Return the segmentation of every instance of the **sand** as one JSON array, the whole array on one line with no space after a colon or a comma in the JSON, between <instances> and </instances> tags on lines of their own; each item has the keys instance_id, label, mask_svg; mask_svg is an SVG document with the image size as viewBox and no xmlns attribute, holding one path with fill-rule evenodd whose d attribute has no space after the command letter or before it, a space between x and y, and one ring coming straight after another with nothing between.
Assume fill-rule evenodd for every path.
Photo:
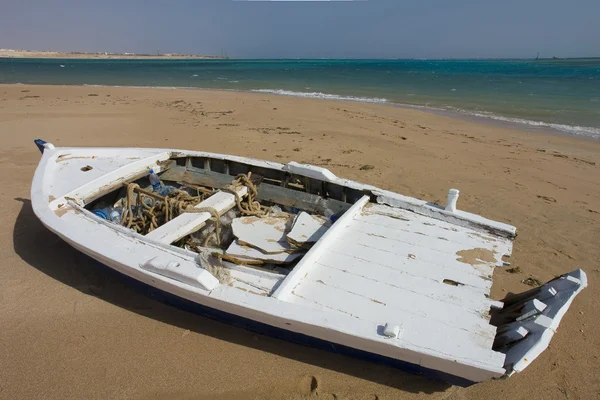
<instances>
[{"instance_id":1,"label":"sand","mask_svg":"<svg viewBox=\"0 0 600 400\"><path fill-rule=\"evenodd\" d=\"M229 92L121 88L0 85L0 197L0 398L99 399L147 399L170 398L193 399L283 398L370 399L464 399L470 398L586 399L600 396L600 334L600 298L595 281L600 275L600 142L493 127L396 107ZM512 263L520 272L496 269L492 294L495 299L531 288L520 282L530 277L544 281L576 268L585 268L591 284L573 303L549 349L523 373L506 380L485 382L464 390L378 365L272 339L171 308L126 285L114 272L102 269L47 231L33 215L30 204L30 183L40 156L32 141L37 136L60 146L139 146L200 149L284 162L293 160L325 166L338 175L442 204L450 187L462 190L457 207L518 226Z\"/></svg>"}]
</instances>

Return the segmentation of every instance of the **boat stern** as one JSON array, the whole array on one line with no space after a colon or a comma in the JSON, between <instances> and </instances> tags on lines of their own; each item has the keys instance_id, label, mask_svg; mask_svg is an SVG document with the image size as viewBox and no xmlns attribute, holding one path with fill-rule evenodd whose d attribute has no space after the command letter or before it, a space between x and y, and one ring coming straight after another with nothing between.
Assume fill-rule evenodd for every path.
<instances>
[{"instance_id":1,"label":"boat stern","mask_svg":"<svg viewBox=\"0 0 600 400\"><path fill-rule=\"evenodd\" d=\"M575 298L587 285L587 276L583 270L578 269L560 276L539 287L517 295L513 295L503 301L506 306L493 317L498 328L494 344L494 350L506 354L505 363L506 377L522 371L534 361L548 346L560 323Z\"/></svg>"}]
</instances>

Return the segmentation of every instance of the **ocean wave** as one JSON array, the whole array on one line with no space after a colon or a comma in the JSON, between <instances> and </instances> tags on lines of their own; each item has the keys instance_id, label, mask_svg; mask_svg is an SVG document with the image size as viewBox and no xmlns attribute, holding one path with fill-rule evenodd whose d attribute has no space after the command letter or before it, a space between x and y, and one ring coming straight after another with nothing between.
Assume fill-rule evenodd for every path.
<instances>
[{"instance_id":1,"label":"ocean wave","mask_svg":"<svg viewBox=\"0 0 600 400\"><path fill-rule=\"evenodd\" d=\"M453 107L437 107L409 104L395 104L399 106L434 111L451 112L455 114L467 115L473 117L489 119L509 123L525 125L535 127L546 128L571 134L589 137L596 139L600 139L600 128L584 126L562 124L524 119L500 115L489 112L479 112ZM249 91L253 92L266 93L289 96L320 99L354 101L368 103L385 103L392 104L388 99L372 97L345 96L318 92L299 92L280 89L256 89Z\"/></svg>"},{"instance_id":2,"label":"ocean wave","mask_svg":"<svg viewBox=\"0 0 600 400\"><path fill-rule=\"evenodd\" d=\"M585 126L561 124L541 121L529 120L521 118L504 116L484 111L478 112L450 106L437 106L422 105L403 103L393 103L393 105L405 108L417 109L430 112L443 113L449 114L456 117L465 116L487 119L514 124L526 125L535 127L546 128L567 133L573 135L584 136L595 139L600 139L600 128Z\"/></svg>"},{"instance_id":3,"label":"ocean wave","mask_svg":"<svg viewBox=\"0 0 600 400\"><path fill-rule=\"evenodd\" d=\"M521 124L538 127L549 128L571 134L585 136L597 139L600 139L600 128L585 126L571 125L529 120L520 118L503 116L488 112L476 112L462 109L452 108L447 108L451 110L459 113L481 118L486 118L510 123Z\"/></svg>"},{"instance_id":4,"label":"ocean wave","mask_svg":"<svg viewBox=\"0 0 600 400\"><path fill-rule=\"evenodd\" d=\"M337 100L352 101L368 103L386 103L389 101L384 98L359 97L355 96L347 96L323 93L321 92L299 92L280 89L255 89L250 91L252 92L265 93L297 97L310 98L332 100Z\"/></svg>"}]
</instances>

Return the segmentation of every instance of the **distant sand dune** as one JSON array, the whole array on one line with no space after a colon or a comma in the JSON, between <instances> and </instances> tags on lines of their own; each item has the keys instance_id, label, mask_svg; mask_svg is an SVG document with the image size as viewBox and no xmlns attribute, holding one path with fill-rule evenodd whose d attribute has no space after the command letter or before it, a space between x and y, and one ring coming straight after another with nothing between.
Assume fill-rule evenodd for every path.
<instances>
[{"instance_id":1,"label":"distant sand dune","mask_svg":"<svg viewBox=\"0 0 600 400\"><path fill-rule=\"evenodd\" d=\"M0 49L0 58L49 58L82 59L225 59L226 57L215 56L195 55L167 53L165 54L146 54L124 53L116 53L100 52L96 53L80 52L37 51L31 50Z\"/></svg>"}]
</instances>

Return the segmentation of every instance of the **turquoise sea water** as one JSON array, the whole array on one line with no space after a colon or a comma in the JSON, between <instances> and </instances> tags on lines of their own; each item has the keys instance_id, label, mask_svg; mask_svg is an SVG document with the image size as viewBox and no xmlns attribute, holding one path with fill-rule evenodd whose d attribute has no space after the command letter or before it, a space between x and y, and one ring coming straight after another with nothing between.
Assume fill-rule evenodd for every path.
<instances>
[{"instance_id":1,"label":"turquoise sea water","mask_svg":"<svg viewBox=\"0 0 600 400\"><path fill-rule=\"evenodd\" d=\"M0 59L0 83L174 87L203 88L255 91L305 97L341 99L380 103L392 103L444 110L498 120L556 129L572 134L600 138L600 59L518 60L82 60L38 59Z\"/></svg>"}]
</instances>

